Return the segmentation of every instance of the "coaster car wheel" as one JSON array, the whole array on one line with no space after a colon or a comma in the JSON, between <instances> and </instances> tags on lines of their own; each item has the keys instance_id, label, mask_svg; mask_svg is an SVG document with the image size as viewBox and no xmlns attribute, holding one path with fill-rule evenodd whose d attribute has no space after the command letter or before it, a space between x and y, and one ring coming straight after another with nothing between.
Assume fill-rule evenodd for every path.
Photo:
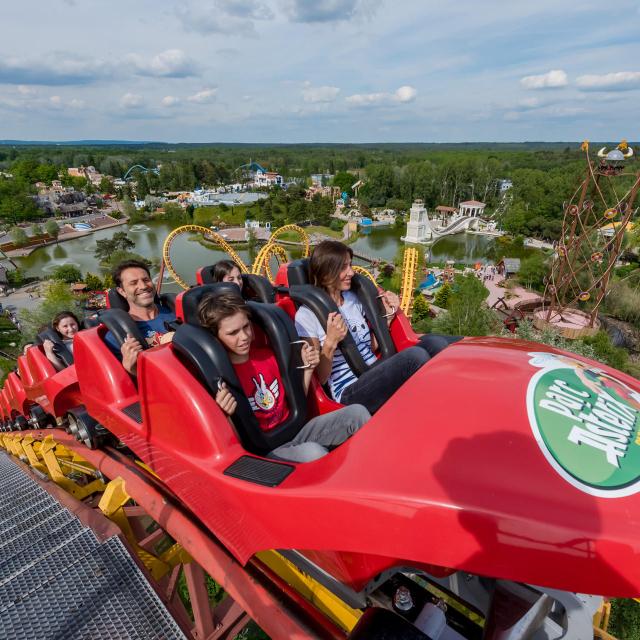
<instances>
[{"instance_id":1,"label":"coaster car wheel","mask_svg":"<svg viewBox=\"0 0 640 640\"><path fill-rule=\"evenodd\" d=\"M68 430L78 441L82 443L90 449L94 449L98 448L105 442L109 435L109 432L89 415L83 407L70 410L67 414Z\"/></svg>"},{"instance_id":2,"label":"coaster car wheel","mask_svg":"<svg viewBox=\"0 0 640 640\"><path fill-rule=\"evenodd\" d=\"M19 431L26 430L30 428L30 426L26 418L22 415L19 415L15 418L14 423L14 428Z\"/></svg>"},{"instance_id":3,"label":"coaster car wheel","mask_svg":"<svg viewBox=\"0 0 640 640\"><path fill-rule=\"evenodd\" d=\"M30 417L28 421L33 429L42 429L52 425L51 417L42 410L44 409L37 405L30 408Z\"/></svg>"}]
</instances>

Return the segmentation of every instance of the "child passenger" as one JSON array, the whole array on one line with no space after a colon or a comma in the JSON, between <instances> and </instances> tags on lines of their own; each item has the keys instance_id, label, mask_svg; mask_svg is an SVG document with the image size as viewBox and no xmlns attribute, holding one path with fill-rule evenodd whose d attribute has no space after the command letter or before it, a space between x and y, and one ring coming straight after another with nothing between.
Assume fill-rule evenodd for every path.
<instances>
[{"instance_id":1,"label":"child passenger","mask_svg":"<svg viewBox=\"0 0 640 640\"><path fill-rule=\"evenodd\" d=\"M55 316L52 321L52 327L56 332L60 338L67 346L73 354L73 337L79 330L79 321L76 315L70 311L62 311ZM53 340L48 339L43 340L43 348L46 355L57 371L61 371L65 366L63 362L57 357L53 350L54 346Z\"/></svg>"},{"instance_id":2,"label":"child passenger","mask_svg":"<svg viewBox=\"0 0 640 640\"><path fill-rule=\"evenodd\" d=\"M213 265L213 274L212 274L214 282L230 282L236 284L242 292L243 284L240 269L234 261L224 259L217 262Z\"/></svg>"},{"instance_id":3,"label":"child passenger","mask_svg":"<svg viewBox=\"0 0 640 640\"><path fill-rule=\"evenodd\" d=\"M261 429L268 432L287 419L289 411L284 389L275 355L268 349L255 346L249 308L239 294L226 293L204 297L199 307L201 325L210 330L225 348L241 385ZM344 442L369 420L370 414L363 406L355 404L329 413L320 415L307 422L293 439L270 452L269 457L279 458L297 462L307 462L320 458L333 448ZM308 368L303 370L305 396L308 391L312 374L319 361L318 350L308 344L304 344L302 350L302 361ZM233 415L238 404L224 382L216 396L216 402L227 416Z\"/></svg>"}]
</instances>

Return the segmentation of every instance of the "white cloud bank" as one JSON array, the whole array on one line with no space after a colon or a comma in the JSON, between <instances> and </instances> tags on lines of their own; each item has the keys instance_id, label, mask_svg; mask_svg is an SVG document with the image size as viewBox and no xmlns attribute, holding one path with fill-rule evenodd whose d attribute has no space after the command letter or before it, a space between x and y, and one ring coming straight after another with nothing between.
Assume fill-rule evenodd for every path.
<instances>
[{"instance_id":1,"label":"white cloud bank","mask_svg":"<svg viewBox=\"0 0 640 640\"><path fill-rule=\"evenodd\" d=\"M593 74L589 75L583 75L577 78L576 83L578 87L584 90L607 90L611 91L620 90L630 90L640 88L640 71L624 71L598 75Z\"/></svg>"},{"instance_id":2,"label":"white cloud bank","mask_svg":"<svg viewBox=\"0 0 640 640\"><path fill-rule=\"evenodd\" d=\"M361 107L365 107L396 103L408 103L413 101L417 97L417 92L415 88L409 85L405 85L397 89L394 93L380 92L365 94L355 94L347 97L346 102L352 106Z\"/></svg>"},{"instance_id":3,"label":"white cloud bank","mask_svg":"<svg viewBox=\"0 0 640 640\"><path fill-rule=\"evenodd\" d=\"M323 86L313 87L309 81L304 83L302 93L304 101L310 103L327 103L335 101L340 91L339 87L327 86Z\"/></svg>"},{"instance_id":4,"label":"white cloud bank","mask_svg":"<svg viewBox=\"0 0 640 640\"><path fill-rule=\"evenodd\" d=\"M566 86L568 83L568 78L566 72L562 70L552 70L545 74L528 76L521 78L520 82L522 86L528 89L537 89L558 88Z\"/></svg>"},{"instance_id":5,"label":"white cloud bank","mask_svg":"<svg viewBox=\"0 0 640 640\"><path fill-rule=\"evenodd\" d=\"M141 95L132 93L126 93L121 97L120 102L120 106L126 109L135 109L140 108L144 105L144 101Z\"/></svg>"},{"instance_id":6,"label":"white cloud bank","mask_svg":"<svg viewBox=\"0 0 640 640\"><path fill-rule=\"evenodd\" d=\"M194 103L207 103L212 102L216 99L218 88L206 88L186 98L188 101Z\"/></svg>"}]
</instances>

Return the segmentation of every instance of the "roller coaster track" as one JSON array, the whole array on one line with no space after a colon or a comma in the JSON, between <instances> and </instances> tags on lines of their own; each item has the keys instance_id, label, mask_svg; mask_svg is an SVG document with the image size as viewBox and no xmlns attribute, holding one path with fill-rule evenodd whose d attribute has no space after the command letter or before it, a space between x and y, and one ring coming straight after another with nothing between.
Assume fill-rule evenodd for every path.
<instances>
[{"instance_id":1,"label":"roller coaster track","mask_svg":"<svg viewBox=\"0 0 640 640\"><path fill-rule=\"evenodd\" d=\"M93 637L121 639L135 637L210 640L234 638L252 618L272 638L343 638L355 625L363 612L345 604L276 551L261 552L242 567L163 484L161 479L145 465L110 447L91 451L60 429L0 433L0 471L3 535L0 539L0 565L16 564L11 580L0 583L0 638L41 638L43 631L65 639L87 638L87 628L95 630ZM227 597L212 605L207 585L207 574L223 587ZM178 586L183 579L188 596L189 612L180 596ZM18 507L15 526L6 519ZM8 624L19 632L4 636ZM85 573L88 577L83 584L76 577ZM93 540L91 549L84 546L86 540ZM115 545L120 555L109 553ZM12 600L1 602L8 592Z\"/></svg>"},{"instance_id":2,"label":"roller coaster track","mask_svg":"<svg viewBox=\"0 0 640 640\"><path fill-rule=\"evenodd\" d=\"M166 268L176 282L184 289L188 289L190 285L182 279L174 269L170 254L171 246L175 238L181 234L193 232L200 233L207 239L212 241L225 251L238 266L243 273L250 273L249 269L240 257L226 240L217 233L206 227L198 225L185 225L175 229L169 233L163 244L162 257L162 266L160 276L158 282L158 289L161 285L163 269Z\"/></svg>"},{"instance_id":3,"label":"roller coaster track","mask_svg":"<svg viewBox=\"0 0 640 640\"><path fill-rule=\"evenodd\" d=\"M262 247L257 256L252 266L251 273L261 275L265 274L272 283L275 279L270 267L270 261L271 257L275 257L282 263L287 262L288 257L284 248L279 244L273 242L269 242Z\"/></svg>"},{"instance_id":4,"label":"roller coaster track","mask_svg":"<svg viewBox=\"0 0 640 640\"><path fill-rule=\"evenodd\" d=\"M400 301L400 308L409 318L411 308L413 293L415 286L415 275L418 263L418 249L409 246L404 252L402 272L402 285Z\"/></svg>"},{"instance_id":5,"label":"roller coaster track","mask_svg":"<svg viewBox=\"0 0 640 640\"><path fill-rule=\"evenodd\" d=\"M302 227L294 224L290 224L279 228L273 232L269 240L269 243L273 243L278 237L284 233L290 232L292 231L298 233L302 239L303 247L303 257L308 257L310 254L310 240L308 235Z\"/></svg>"}]
</instances>

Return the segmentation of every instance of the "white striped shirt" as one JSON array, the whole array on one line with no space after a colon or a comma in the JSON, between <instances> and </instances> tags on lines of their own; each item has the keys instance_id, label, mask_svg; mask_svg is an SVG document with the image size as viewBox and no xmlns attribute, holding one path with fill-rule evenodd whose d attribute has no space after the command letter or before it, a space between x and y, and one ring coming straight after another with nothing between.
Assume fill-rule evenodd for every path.
<instances>
[{"instance_id":1,"label":"white striped shirt","mask_svg":"<svg viewBox=\"0 0 640 640\"><path fill-rule=\"evenodd\" d=\"M343 295L344 304L338 308L345 321L360 353L367 364L376 363L376 358L371 349L371 339L370 330L365 318L363 308L355 294L347 290ZM345 388L352 384L358 378L352 370L338 347L334 353L331 372L328 382L331 393L334 399L339 402ZM298 334L302 337L308 337L317 338L322 346L327 335L313 312L305 306L298 308L295 318L295 324Z\"/></svg>"}]
</instances>

